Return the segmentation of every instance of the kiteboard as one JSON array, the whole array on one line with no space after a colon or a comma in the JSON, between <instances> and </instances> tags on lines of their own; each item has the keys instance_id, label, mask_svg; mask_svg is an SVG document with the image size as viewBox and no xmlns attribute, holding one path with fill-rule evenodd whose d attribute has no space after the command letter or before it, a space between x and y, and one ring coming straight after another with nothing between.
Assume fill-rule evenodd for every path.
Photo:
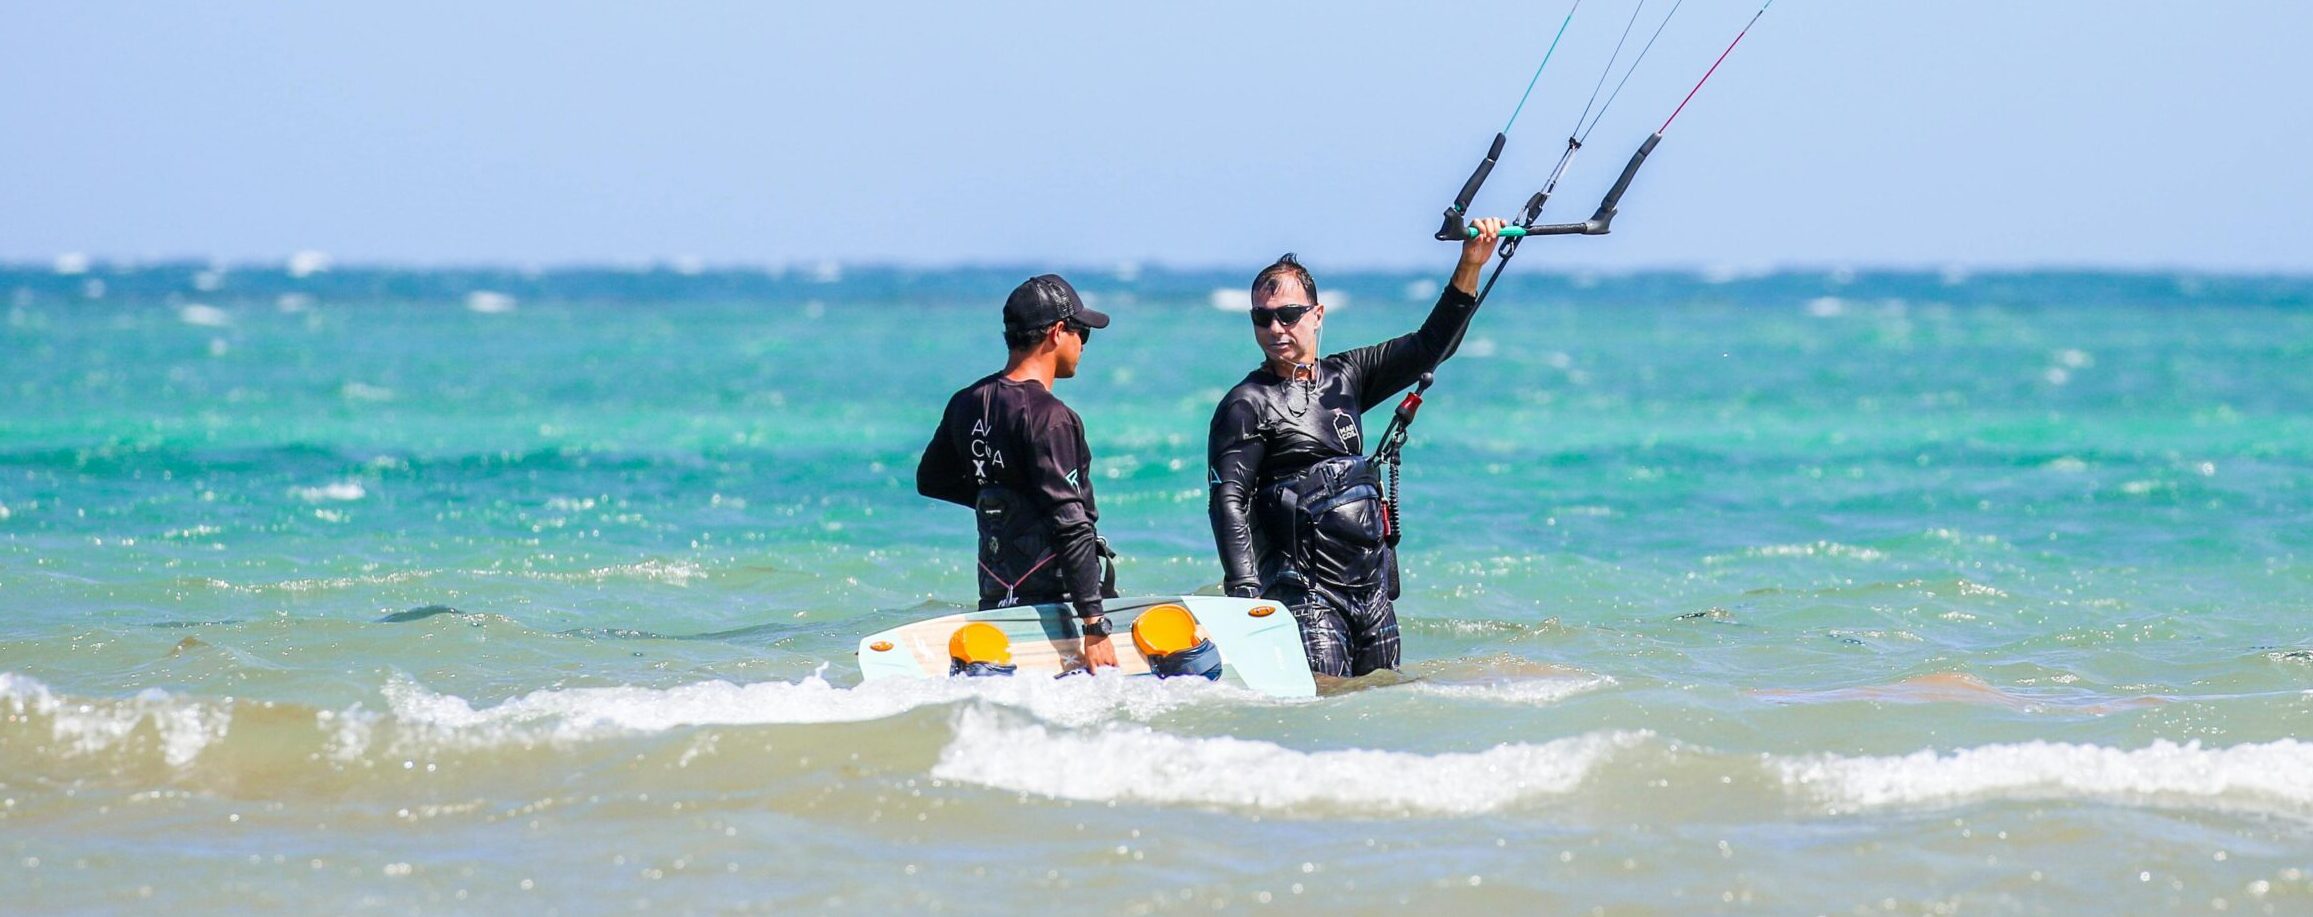
<instances>
[{"instance_id":1,"label":"kiteboard","mask_svg":"<svg viewBox=\"0 0 2313 917\"><path fill-rule=\"evenodd\" d=\"M1291 612L1274 601L1210 596L1156 596L1105 600L1104 609L1114 628L1110 643L1117 653L1118 669L1102 669L1097 677L1193 677L1211 672L1211 661L1218 656L1217 681L1280 697L1314 697L1316 682L1307 663L1297 622ZM862 638L857 655L864 680L927 679L967 675L1008 675L1012 677L1053 677L1082 671L1081 636L1070 605L1050 604L1016 606L945 615L874 633ZM1183 674L1181 668L1203 665Z\"/></svg>"}]
</instances>

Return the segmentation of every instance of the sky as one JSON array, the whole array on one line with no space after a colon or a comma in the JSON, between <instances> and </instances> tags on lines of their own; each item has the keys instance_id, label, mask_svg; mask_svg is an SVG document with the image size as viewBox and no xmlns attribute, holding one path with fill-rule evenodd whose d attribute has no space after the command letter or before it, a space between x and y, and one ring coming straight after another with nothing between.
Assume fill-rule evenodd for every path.
<instances>
[{"instance_id":1,"label":"sky","mask_svg":"<svg viewBox=\"0 0 2313 917\"><path fill-rule=\"evenodd\" d=\"M264 262L317 250L341 263L541 266L697 259L710 265L907 264L1244 266L1292 249L1331 264L1390 269L1444 264L1453 255L1430 238L1441 210L1512 111L1571 2L1206 2L555 3L0 2L0 261L44 263L66 252L102 259ZM2313 273L2313 124L2304 95L2313 84L2313 4L2297 0L1778 0L1674 126L1627 197L1611 237L1552 240L1551 260L1580 268L2049 267ZM1585 217L1622 164L1758 9L1757 0L1685 0L1561 184L1550 217ZM1508 214L1546 179L1638 0L1583 0L1474 210ZM1676 2L1649 0L1624 60Z\"/></svg>"}]
</instances>

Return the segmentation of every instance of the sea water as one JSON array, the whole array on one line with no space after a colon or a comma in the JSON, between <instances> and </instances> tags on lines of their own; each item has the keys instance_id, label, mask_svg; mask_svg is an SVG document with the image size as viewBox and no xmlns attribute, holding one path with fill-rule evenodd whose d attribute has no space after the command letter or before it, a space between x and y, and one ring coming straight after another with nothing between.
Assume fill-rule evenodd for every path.
<instances>
[{"instance_id":1,"label":"sea water","mask_svg":"<svg viewBox=\"0 0 2313 917\"><path fill-rule=\"evenodd\" d=\"M1439 378L1406 452L1402 671L1306 701L1120 677L862 684L853 654L861 634L965 607L974 594L969 513L915 495L912 469L948 394L1001 365L998 303L1034 269L339 270L74 263L0 270L0 892L10 910L1183 912L1222 910L1615 913L2313 913L2313 279L2098 273L1575 274L1519 263ZM1128 595L1209 589L1220 577L1206 516L1204 433L1216 398L1257 362L1237 272L1124 267L1069 274L1114 319L1057 392L1085 417L1100 511ZM1330 350L1411 331L1436 297L1437 273L1355 273L1318 264Z\"/></svg>"}]
</instances>

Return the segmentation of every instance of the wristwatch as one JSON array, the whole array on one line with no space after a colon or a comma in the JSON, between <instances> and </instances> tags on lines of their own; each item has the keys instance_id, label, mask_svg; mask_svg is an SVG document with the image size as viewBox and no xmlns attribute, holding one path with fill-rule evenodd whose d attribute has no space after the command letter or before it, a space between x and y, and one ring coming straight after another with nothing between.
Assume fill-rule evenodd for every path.
<instances>
[{"instance_id":1,"label":"wristwatch","mask_svg":"<svg viewBox=\"0 0 2313 917\"><path fill-rule=\"evenodd\" d=\"M1087 637L1102 637L1109 636L1113 630L1113 625L1104 614L1091 617L1078 619L1083 635Z\"/></svg>"}]
</instances>

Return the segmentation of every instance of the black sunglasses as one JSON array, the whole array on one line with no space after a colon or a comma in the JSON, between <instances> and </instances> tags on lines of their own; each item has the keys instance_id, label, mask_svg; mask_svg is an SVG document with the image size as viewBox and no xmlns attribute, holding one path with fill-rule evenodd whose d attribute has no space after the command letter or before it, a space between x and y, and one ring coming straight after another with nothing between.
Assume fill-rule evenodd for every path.
<instances>
[{"instance_id":1,"label":"black sunglasses","mask_svg":"<svg viewBox=\"0 0 2313 917\"><path fill-rule=\"evenodd\" d=\"M1286 327L1292 327L1304 316L1316 307L1311 305L1289 305L1266 309L1256 307L1249 310L1252 323L1257 327L1267 327L1273 322Z\"/></svg>"},{"instance_id":2,"label":"black sunglasses","mask_svg":"<svg viewBox=\"0 0 2313 917\"><path fill-rule=\"evenodd\" d=\"M1080 344L1088 344L1094 329L1087 325L1071 320L1064 323L1068 330L1076 334L1080 339Z\"/></svg>"}]
</instances>

